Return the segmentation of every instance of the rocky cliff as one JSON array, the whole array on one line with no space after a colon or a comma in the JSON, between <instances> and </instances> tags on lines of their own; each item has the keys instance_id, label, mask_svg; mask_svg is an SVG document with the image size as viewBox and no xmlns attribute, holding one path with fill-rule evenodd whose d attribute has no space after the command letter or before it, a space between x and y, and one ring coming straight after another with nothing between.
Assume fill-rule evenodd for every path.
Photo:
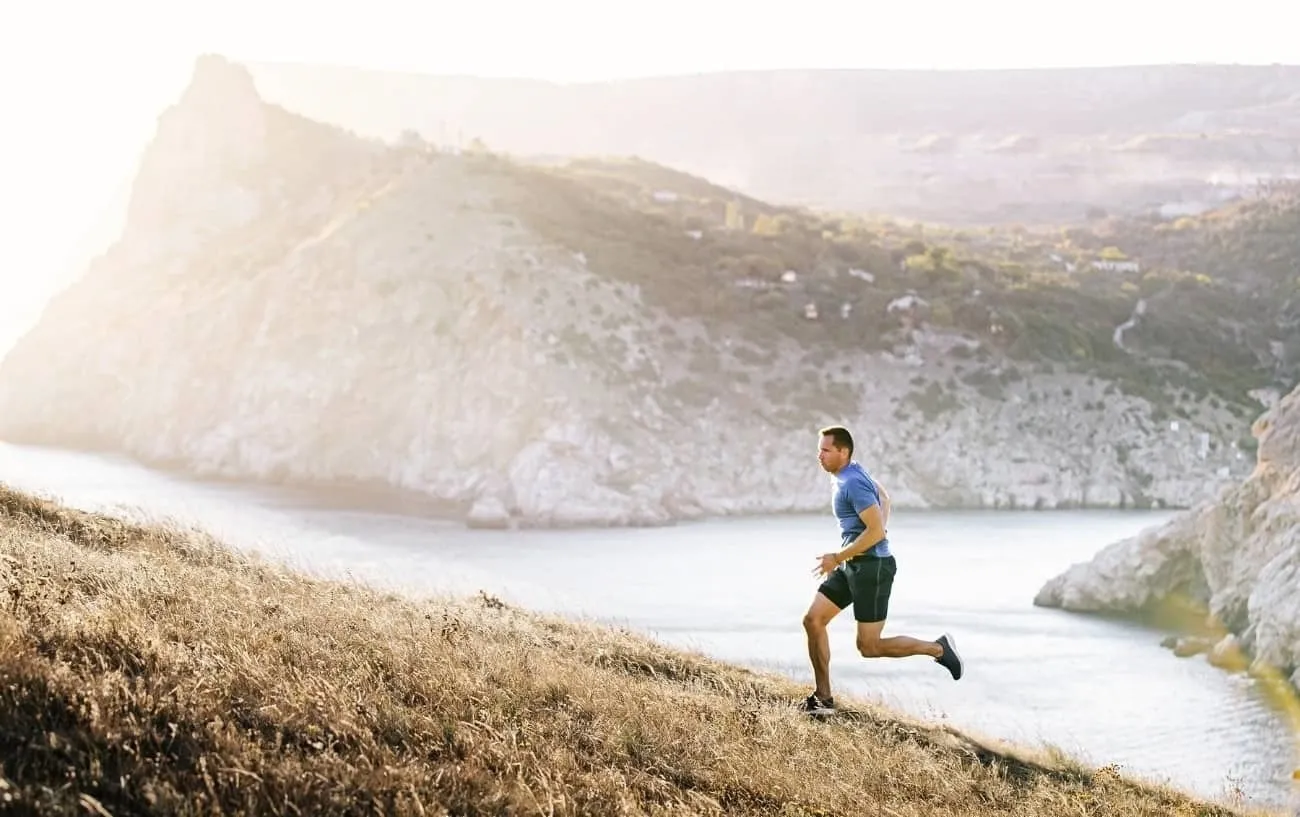
<instances>
[{"instance_id":1,"label":"rocky cliff","mask_svg":"<svg viewBox=\"0 0 1300 817\"><path fill-rule=\"evenodd\" d=\"M651 213L626 208L615 198L593 198L585 211L565 209L588 194L580 182L485 154L448 154L416 140L384 145L263 102L244 68L207 56L182 99L161 117L134 186L128 223L120 240L63 293L0 365L0 438L114 451L202 476L375 487L438 500L480 524L656 524L701 514L825 509L830 487L814 461L818 426L845 421L859 434L859 456L887 483L899 506L1019 507L1193 505L1244 475L1250 459L1236 447L1243 421L1215 400L1182 403L1177 416L1084 370L1014 363L989 342L1012 324L985 306L987 281L947 267L941 252L926 262L941 286L964 288L956 321L972 314L983 336L925 314L922 299L878 292L887 275L907 275L888 253L874 274L839 259L842 245L815 231L800 239L812 247L808 269L783 269L771 237L725 224L720 204L681 229L671 213L690 204L687 191L654 190ZM855 286L855 301L786 290L797 278L836 294ZM743 240L743 253L723 264L710 252ZM752 273L774 265L772 278L757 282Z\"/></svg>"},{"instance_id":2,"label":"rocky cliff","mask_svg":"<svg viewBox=\"0 0 1300 817\"><path fill-rule=\"evenodd\" d=\"M1197 637L1174 644L1184 655L1209 648L1214 663L1229 667L1249 661L1254 672L1283 672L1300 688L1300 391L1297 387L1257 421L1253 430L1259 443L1256 467L1244 482L1178 516L1166 524L1108 546L1087 563L1077 564L1045 584L1034 600L1036 605L1078 611L1128 615L1157 613L1171 605L1184 610L1202 610L1210 616L1205 625L1222 639L1196 647Z\"/></svg>"}]
</instances>

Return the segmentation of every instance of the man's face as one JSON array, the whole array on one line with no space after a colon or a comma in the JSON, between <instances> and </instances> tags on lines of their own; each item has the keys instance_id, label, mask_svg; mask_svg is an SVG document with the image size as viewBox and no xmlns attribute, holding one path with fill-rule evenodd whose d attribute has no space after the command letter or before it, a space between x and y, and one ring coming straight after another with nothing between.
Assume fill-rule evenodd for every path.
<instances>
[{"instance_id":1,"label":"man's face","mask_svg":"<svg viewBox=\"0 0 1300 817\"><path fill-rule=\"evenodd\" d=\"M820 465L825 471L833 473L838 471L846 465L848 460L848 454L847 449L842 449L835 446L833 439L830 435L823 435L821 438L818 457Z\"/></svg>"}]
</instances>

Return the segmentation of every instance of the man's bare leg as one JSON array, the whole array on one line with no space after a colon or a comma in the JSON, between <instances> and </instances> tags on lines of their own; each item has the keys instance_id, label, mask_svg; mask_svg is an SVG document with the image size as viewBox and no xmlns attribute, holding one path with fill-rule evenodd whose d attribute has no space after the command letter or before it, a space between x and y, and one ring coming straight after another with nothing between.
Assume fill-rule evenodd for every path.
<instances>
[{"instance_id":1,"label":"man's bare leg","mask_svg":"<svg viewBox=\"0 0 1300 817\"><path fill-rule=\"evenodd\" d=\"M867 658L884 657L905 657L924 655L937 659L943 655L943 648L937 641L917 639L909 636L880 637L886 621L877 622L857 622L857 648L862 656Z\"/></svg>"},{"instance_id":2,"label":"man's bare leg","mask_svg":"<svg viewBox=\"0 0 1300 817\"><path fill-rule=\"evenodd\" d=\"M803 622L807 637L809 658L812 665L816 685L815 694L824 700L832 697L829 671L830 651L827 627L831 620L840 612L840 608L819 592L815 597L804 617Z\"/></svg>"}]
</instances>

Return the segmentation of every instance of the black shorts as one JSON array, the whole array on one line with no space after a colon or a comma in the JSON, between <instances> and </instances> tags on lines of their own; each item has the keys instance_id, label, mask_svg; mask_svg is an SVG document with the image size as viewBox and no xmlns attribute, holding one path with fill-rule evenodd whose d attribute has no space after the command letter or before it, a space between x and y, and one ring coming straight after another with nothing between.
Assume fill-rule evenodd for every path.
<instances>
[{"instance_id":1,"label":"black shorts","mask_svg":"<svg viewBox=\"0 0 1300 817\"><path fill-rule=\"evenodd\" d=\"M897 570L896 559L892 555L885 557L860 557L836 567L817 589L841 610L853 603L855 621L870 623L886 620L892 585Z\"/></svg>"}]
</instances>

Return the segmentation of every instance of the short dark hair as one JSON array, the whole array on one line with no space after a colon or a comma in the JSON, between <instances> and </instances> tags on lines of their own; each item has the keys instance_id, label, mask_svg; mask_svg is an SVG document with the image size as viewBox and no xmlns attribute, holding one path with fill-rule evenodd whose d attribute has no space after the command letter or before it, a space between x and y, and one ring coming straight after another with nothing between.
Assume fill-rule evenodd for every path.
<instances>
[{"instance_id":1,"label":"short dark hair","mask_svg":"<svg viewBox=\"0 0 1300 817\"><path fill-rule=\"evenodd\" d=\"M824 436L827 435L831 436L833 444L838 448L847 449L851 456L854 450L854 442L851 434L844 426L829 426L824 428L820 429L820 434Z\"/></svg>"}]
</instances>

